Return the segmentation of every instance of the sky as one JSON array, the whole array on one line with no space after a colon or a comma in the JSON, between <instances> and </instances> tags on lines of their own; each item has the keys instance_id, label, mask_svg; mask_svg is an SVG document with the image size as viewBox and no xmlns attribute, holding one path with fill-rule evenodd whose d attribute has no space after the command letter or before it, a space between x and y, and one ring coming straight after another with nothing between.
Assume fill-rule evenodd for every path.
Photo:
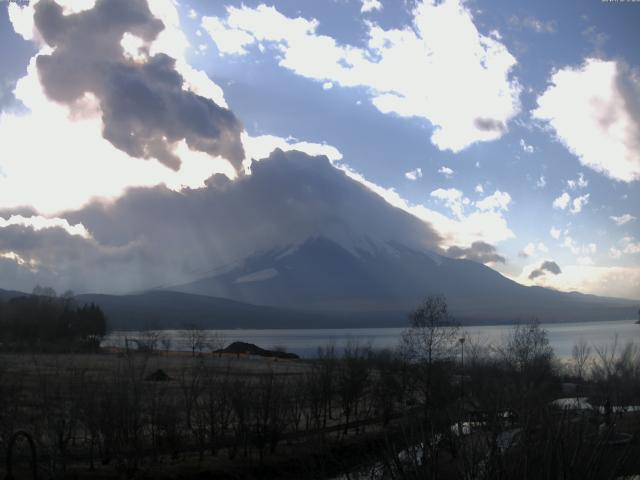
<instances>
[{"instance_id":1,"label":"sky","mask_svg":"<svg viewBox=\"0 0 640 480\"><path fill-rule=\"evenodd\" d=\"M103 0L0 1L0 229L0 287L23 286L43 278L54 282L56 271L80 269L79 262L100 253L101 262L123 265L140 256L140 238L107 241L103 228L84 213L114 203L122 213L134 190L186 195L209 187L209 179L217 172L238 183L251 174L251 159L267 158L274 148L326 155L334 168L430 225L438 239L434 249L460 257L477 258L522 284L640 299L640 32L640 2L594 0L519 2L496 0L322 0L237 1Z\"/></svg>"}]
</instances>

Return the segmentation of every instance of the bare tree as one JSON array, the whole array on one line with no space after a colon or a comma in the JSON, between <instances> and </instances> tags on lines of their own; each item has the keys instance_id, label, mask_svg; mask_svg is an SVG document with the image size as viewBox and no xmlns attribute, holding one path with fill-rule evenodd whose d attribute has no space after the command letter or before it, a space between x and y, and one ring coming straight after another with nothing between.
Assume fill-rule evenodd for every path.
<instances>
[{"instance_id":1,"label":"bare tree","mask_svg":"<svg viewBox=\"0 0 640 480\"><path fill-rule=\"evenodd\" d=\"M458 343L459 333L459 326L449 314L446 299L442 296L429 296L410 316L410 326L402 335L402 349L408 360L416 366L418 371L417 384L421 384L425 406L433 401L433 378L439 373L434 367L436 363L441 364L451 359Z\"/></svg>"},{"instance_id":2,"label":"bare tree","mask_svg":"<svg viewBox=\"0 0 640 480\"><path fill-rule=\"evenodd\" d=\"M578 379L583 380L586 374L586 366L589 361L591 354L591 348L584 339L581 338L572 348L572 359L573 363L572 365L574 374Z\"/></svg>"},{"instance_id":3,"label":"bare tree","mask_svg":"<svg viewBox=\"0 0 640 480\"><path fill-rule=\"evenodd\" d=\"M451 432L444 425L448 416L445 411L450 402L451 370L447 366L452 357L459 338L459 326L449 314L446 299L442 296L429 296L410 316L410 325L403 335L402 342L407 356L414 366L416 385L421 396L422 416L420 427L424 448L422 461L432 477L436 476L439 455L438 438Z\"/></svg>"},{"instance_id":4,"label":"bare tree","mask_svg":"<svg viewBox=\"0 0 640 480\"><path fill-rule=\"evenodd\" d=\"M140 339L138 343L139 349L143 351L143 353L152 354L157 351L157 349L160 339L160 334L157 330L150 328L146 328L140 332Z\"/></svg>"},{"instance_id":5,"label":"bare tree","mask_svg":"<svg viewBox=\"0 0 640 480\"><path fill-rule=\"evenodd\" d=\"M608 346L594 346L596 354L592 360L591 371L591 379L597 388L600 397L599 402L620 407L624 405L637 400L640 381L640 348L632 342L628 342L620 349L617 334L612 344Z\"/></svg>"},{"instance_id":6,"label":"bare tree","mask_svg":"<svg viewBox=\"0 0 640 480\"><path fill-rule=\"evenodd\" d=\"M356 342L349 342L343 353L343 361L339 370L337 386L337 392L340 399L345 421L343 434L347 435L351 420L357 420L364 395L370 379L370 365L369 361L370 349L360 347Z\"/></svg>"},{"instance_id":7,"label":"bare tree","mask_svg":"<svg viewBox=\"0 0 640 480\"><path fill-rule=\"evenodd\" d=\"M526 323L518 323L507 338L504 346L501 350L503 358L508 365L518 370L520 374L533 373L534 370L547 369L551 368L551 362L553 358L553 350L549 343L548 336L546 330L541 327L539 321L535 318Z\"/></svg>"},{"instance_id":8,"label":"bare tree","mask_svg":"<svg viewBox=\"0 0 640 480\"><path fill-rule=\"evenodd\" d=\"M218 331L212 331L208 333L206 340L207 348L212 352L220 352L224 348L226 340L224 334Z\"/></svg>"},{"instance_id":9,"label":"bare tree","mask_svg":"<svg viewBox=\"0 0 640 480\"><path fill-rule=\"evenodd\" d=\"M167 357L171 349L173 341L171 337L169 335L165 334L160 337L160 343Z\"/></svg>"},{"instance_id":10,"label":"bare tree","mask_svg":"<svg viewBox=\"0 0 640 480\"><path fill-rule=\"evenodd\" d=\"M410 327L403 335L402 340L406 347L409 354L413 359L430 365L436 360L442 360L450 357L457 342L459 326L449 314L446 299L442 296L429 296L410 316Z\"/></svg>"},{"instance_id":11,"label":"bare tree","mask_svg":"<svg viewBox=\"0 0 640 480\"><path fill-rule=\"evenodd\" d=\"M260 375L252 388L249 404L249 408L252 431L252 441L258 451L260 460L262 462L266 447L270 446L270 452L274 453L279 442L285 430L288 416L286 412L287 406L285 395L286 384L271 369L268 373Z\"/></svg>"},{"instance_id":12,"label":"bare tree","mask_svg":"<svg viewBox=\"0 0 640 480\"><path fill-rule=\"evenodd\" d=\"M192 353L192 357L196 357L196 353L201 354L208 344L208 336L207 331L200 326L195 324L185 325L184 334L184 338L187 345Z\"/></svg>"},{"instance_id":13,"label":"bare tree","mask_svg":"<svg viewBox=\"0 0 640 480\"><path fill-rule=\"evenodd\" d=\"M218 450L220 441L226 434L230 426L232 420L233 410L231 399L232 395L231 390L233 385L232 380L232 374L228 365L227 368L223 374L218 374L211 368L205 369L204 392L205 413L208 424L208 431L210 451L212 455L216 455Z\"/></svg>"}]
</instances>

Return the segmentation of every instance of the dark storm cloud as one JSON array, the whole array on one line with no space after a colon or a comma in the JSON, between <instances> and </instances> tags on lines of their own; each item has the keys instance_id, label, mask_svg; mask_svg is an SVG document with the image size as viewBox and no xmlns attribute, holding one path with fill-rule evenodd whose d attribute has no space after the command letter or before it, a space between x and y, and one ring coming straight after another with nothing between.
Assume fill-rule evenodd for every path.
<instances>
[{"instance_id":1,"label":"dark storm cloud","mask_svg":"<svg viewBox=\"0 0 640 480\"><path fill-rule=\"evenodd\" d=\"M495 247L482 241L477 241L467 248L463 248L455 246L449 247L446 252L447 255L453 258L470 260L485 264L488 263L504 263L506 262L505 258L497 253Z\"/></svg>"},{"instance_id":2,"label":"dark storm cloud","mask_svg":"<svg viewBox=\"0 0 640 480\"><path fill-rule=\"evenodd\" d=\"M177 284L211 275L212 271L257 252L298 243L316 235L322 235L343 243L366 243L367 239L397 243L416 249L436 250L441 239L429 225L388 204L380 197L332 166L326 157L311 157L299 152L284 152L277 150L268 159L252 163L252 174L230 181L220 174L212 177L205 188L173 191L163 186L131 189L114 202L95 202L77 211L61 214L73 225L80 223L92 234L92 239L70 236L61 230L54 236L51 230L32 232L0 228L0 252L11 251L26 258L45 258L50 271L65 279L65 283L37 280L60 290L70 288L77 291L123 292Z\"/></svg>"},{"instance_id":3,"label":"dark storm cloud","mask_svg":"<svg viewBox=\"0 0 640 480\"><path fill-rule=\"evenodd\" d=\"M546 272L556 275L562 273L560 267L556 262L552 261L544 261L538 269L533 270L530 274L528 278L532 280L538 277L545 275Z\"/></svg>"},{"instance_id":4,"label":"dark storm cloud","mask_svg":"<svg viewBox=\"0 0 640 480\"><path fill-rule=\"evenodd\" d=\"M506 132L506 125L501 121L490 118L476 118L474 121L475 126L479 129L483 131L489 131Z\"/></svg>"},{"instance_id":5,"label":"dark storm cloud","mask_svg":"<svg viewBox=\"0 0 640 480\"><path fill-rule=\"evenodd\" d=\"M381 198L333 167L325 157L311 157L303 153L275 150L268 159L252 163L252 174L232 182L220 175L212 176L204 189L191 189L175 192L162 187L133 189L112 204L94 203L77 212L68 214L71 223L82 223L102 244L117 245L137 238L159 253L188 251L193 254L193 259L184 263L187 268L194 269L221 264L275 245L287 245L318 234L342 238L368 235L373 238L393 240L413 246L436 248L440 238L431 227L403 212L390 206Z\"/></svg>"},{"instance_id":6,"label":"dark storm cloud","mask_svg":"<svg viewBox=\"0 0 640 480\"><path fill-rule=\"evenodd\" d=\"M143 158L155 158L171 168L178 169L181 161L171 152L171 143L184 139L191 149L225 157L239 170L244 154L240 138L242 127L232 112L219 106L213 101L182 88L185 79L175 70L175 60L164 54L156 54L143 63L137 63L127 59L120 44L124 34L128 32L140 38L149 45L165 27L161 21L152 16L146 0L98 0L93 9L70 15L64 15L61 7L52 0L43 0L36 5L34 20L36 27L48 45L56 48L52 54L37 56L38 72L46 94L55 101L77 107L79 100L88 92L94 94L100 102L104 127L103 134L115 147L134 157Z\"/></svg>"}]
</instances>

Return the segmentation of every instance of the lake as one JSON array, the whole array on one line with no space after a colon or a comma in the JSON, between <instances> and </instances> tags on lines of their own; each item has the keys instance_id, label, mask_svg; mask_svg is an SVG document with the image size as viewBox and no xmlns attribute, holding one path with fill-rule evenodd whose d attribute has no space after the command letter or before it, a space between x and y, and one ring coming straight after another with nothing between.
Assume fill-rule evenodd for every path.
<instances>
[{"instance_id":1,"label":"lake","mask_svg":"<svg viewBox=\"0 0 640 480\"><path fill-rule=\"evenodd\" d=\"M333 345L339 353L350 342L357 342L362 345L371 345L374 349L393 348L397 346L404 329L398 328L351 328L349 329L260 329L210 330L210 334L218 334L223 337L225 345L235 341L241 341L255 344L266 349L284 348L305 358L312 358L320 347ZM617 335L619 344L623 345L629 341L640 342L640 325L634 324L635 320L622 320L605 322L540 324L548 333L550 343L559 358L570 358L573 345L582 339L592 346L598 347L612 344ZM513 325L481 325L466 327L462 329L474 341L478 341L485 345L499 344L513 329ZM184 330L168 330L160 333L172 339L171 350L190 350ZM143 335L139 332L130 332L115 331L105 338L103 346L124 346L124 337L139 338Z\"/></svg>"}]
</instances>

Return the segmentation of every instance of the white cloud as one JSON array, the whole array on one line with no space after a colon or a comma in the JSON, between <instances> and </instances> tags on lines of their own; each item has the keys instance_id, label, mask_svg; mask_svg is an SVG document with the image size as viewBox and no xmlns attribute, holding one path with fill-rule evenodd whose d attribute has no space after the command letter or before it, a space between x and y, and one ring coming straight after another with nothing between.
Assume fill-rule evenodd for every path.
<instances>
[{"instance_id":1,"label":"white cloud","mask_svg":"<svg viewBox=\"0 0 640 480\"><path fill-rule=\"evenodd\" d=\"M632 215L627 213L620 216L610 216L609 218L615 222L618 226L621 226L626 224L637 219L636 217Z\"/></svg>"},{"instance_id":2,"label":"white cloud","mask_svg":"<svg viewBox=\"0 0 640 480\"><path fill-rule=\"evenodd\" d=\"M475 242L483 242L494 245L501 242L515 237L501 213L493 211L483 212L477 211L454 219L428 208L421 204L415 204L403 198L392 188L386 188L368 180L362 175L344 163L334 162L334 166L343 171L346 175L362 184L380 196L393 206L407 212L424 221L430 223L443 238L440 246L445 249L451 246L469 247ZM462 196L461 202L463 206L470 204L469 198ZM441 195L450 199L458 195L455 192Z\"/></svg>"},{"instance_id":3,"label":"white cloud","mask_svg":"<svg viewBox=\"0 0 640 480\"><path fill-rule=\"evenodd\" d=\"M246 173L250 173L251 160L260 160L268 157L276 148L286 151L298 150L312 156L324 155L332 162L336 162L342 159L342 153L335 147L331 145L325 144L302 141L298 141L292 138L284 138L272 135L250 136L245 131L242 135L242 140L246 158L243 164Z\"/></svg>"},{"instance_id":4,"label":"white cloud","mask_svg":"<svg viewBox=\"0 0 640 480\"><path fill-rule=\"evenodd\" d=\"M583 173L579 173L578 178L575 180L569 180L568 179L567 184L570 189L575 190L581 188L586 188L589 184L588 180L585 179Z\"/></svg>"},{"instance_id":5,"label":"white cloud","mask_svg":"<svg viewBox=\"0 0 640 480\"><path fill-rule=\"evenodd\" d=\"M324 90L328 90L333 88L333 83L331 82L325 82L322 85L322 87Z\"/></svg>"},{"instance_id":6,"label":"white cloud","mask_svg":"<svg viewBox=\"0 0 640 480\"><path fill-rule=\"evenodd\" d=\"M640 253L640 241L636 241L633 237L625 236L621 241L621 252L628 254L636 254Z\"/></svg>"},{"instance_id":7,"label":"white cloud","mask_svg":"<svg viewBox=\"0 0 640 480\"><path fill-rule=\"evenodd\" d=\"M37 268L39 264L38 260L34 259L26 259L20 255L13 251L5 251L0 253L0 258L9 260L14 262L18 265L22 267L26 267L33 272L37 272Z\"/></svg>"},{"instance_id":8,"label":"white cloud","mask_svg":"<svg viewBox=\"0 0 640 480\"><path fill-rule=\"evenodd\" d=\"M381 10L383 7L382 3L378 0L362 0L361 12L364 13L379 10Z\"/></svg>"},{"instance_id":9,"label":"white cloud","mask_svg":"<svg viewBox=\"0 0 640 480\"><path fill-rule=\"evenodd\" d=\"M625 236L618 242L618 246L610 247L609 254L612 258L617 259L621 258L623 254L630 255L634 255L640 253L640 241L638 241L634 238L629 236Z\"/></svg>"},{"instance_id":10,"label":"white cloud","mask_svg":"<svg viewBox=\"0 0 640 480\"><path fill-rule=\"evenodd\" d=\"M610 247L609 254L612 258L617 259L621 258L624 255L634 255L640 253L640 241L638 241L634 238L629 236L625 236L618 242L618 246Z\"/></svg>"},{"instance_id":11,"label":"white cloud","mask_svg":"<svg viewBox=\"0 0 640 480\"><path fill-rule=\"evenodd\" d=\"M555 275L548 275L536 278L535 284L551 288L563 291L578 291L597 295L635 299L640 299L640 268L627 266L623 267L603 266L580 264L576 261L576 265L563 265L561 274ZM524 284L534 284L531 280L527 278L531 271L536 268L537 264L524 266L522 274L513 279ZM580 261L588 264L587 256L583 256Z\"/></svg>"},{"instance_id":12,"label":"white cloud","mask_svg":"<svg viewBox=\"0 0 640 480\"><path fill-rule=\"evenodd\" d=\"M590 58L577 68L567 67L554 72L550 80L551 85L538 99L538 107L532 113L535 118L545 121L554 130L557 137L583 164L614 179L628 182L640 179L640 120L639 115L640 79L620 62Z\"/></svg>"},{"instance_id":13,"label":"white cloud","mask_svg":"<svg viewBox=\"0 0 640 480\"><path fill-rule=\"evenodd\" d=\"M128 59L138 63L141 63L147 60L148 56L144 48L144 41L139 37L132 34L128 32L125 32L120 43L120 44L124 51L124 54Z\"/></svg>"},{"instance_id":14,"label":"white cloud","mask_svg":"<svg viewBox=\"0 0 640 480\"><path fill-rule=\"evenodd\" d=\"M526 143L524 139L520 139L520 141L519 143L522 149L525 153L531 154L535 151L534 147Z\"/></svg>"},{"instance_id":15,"label":"white cloud","mask_svg":"<svg viewBox=\"0 0 640 480\"><path fill-rule=\"evenodd\" d=\"M586 255L595 254L597 251L597 246L595 243L583 244L578 244L570 235L566 235L562 244L563 247L569 249L573 255Z\"/></svg>"},{"instance_id":16,"label":"white cloud","mask_svg":"<svg viewBox=\"0 0 640 480\"><path fill-rule=\"evenodd\" d=\"M432 142L441 149L459 151L476 142L495 140L505 133L507 124L519 111L520 84L510 76L517 61L501 42L478 31L470 11L460 0L448 0L441 2L427 0L417 4L413 12L413 25L400 29L385 29L374 23L367 23L367 48L339 44L333 37L317 34L318 21L286 17L275 8L262 5L255 7L228 7L227 19L214 19L215 30L209 30L215 43L221 42L223 52L244 54L250 37L271 47L281 66L301 76L323 82L329 81L344 87L367 87L372 102L381 112L426 119L434 126ZM236 36L240 30L248 34L235 43L229 42L226 32L219 31L221 25Z\"/></svg>"},{"instance_id":17,"label":"white cloud","mask_svg":"<svg viewBox=\"0 0 640 480\"><path fill-rule=\"evenodd\" d=\"M555 33L557 26L557 22L554 20L544 21L532 16L519 17L514 15L509 18L509 24L514 27L519 28L525 28L533 31L537 33Z\"/></svg>"},{"instance_id":18,"label":"white cloud","mask_svg":"<svg viewBox=\"0 0 640 480\"><path fill-rule=\"evenodd\" d=\"M475 192L482 194L483 192L484 194L484 186L483 188L482 184L478 184L477 186L476 184L475 190L474 188Z\"/></svg>"},{"instance_id":19,"label":"white cloud","mask_svg":"<svg viewBox=\"0 0 640 480\"><path fill-rule=\"evenodd\" d=\"M562 246L569 249L574 255L576 255L580 254L581 250L581 249L576 243L570 236L566 236L564 239Z\"/></svg>"},{"instance_id":20,"label":"white cloud","mask_svg":"<svg viewBox=\"0 0 640 480\"><path fill-rule=\"evenodd\" d=\"M573 214L576 214L581 212L584 206L588 204L589 200L590 194L587 194L577 197L572 200L572 206L569 211Z\"/></svg>"},{"instance_id":21,"label":"white cloud","mask_svg":"<svg viewBox=\"0 0 640 480\"><path fill-rule=\"evenodd\" d=\"M540 176L540 177L536 182L536 187L539 188L544 188L546 185L546 180L544 176Z\"/></svg>"},{"instance_id":22,"label":"white cloud","mask_svg":"<svg viewBox=\"0 0 640 480\"><path fill-rule=\"evenodd\" d=\"M465 200L468 201L464 196L462 191L454 188L444 189L440 188L431 192L430 195L435 198L444 202L445 205L459 218L463 216L463 211Z\"/></svg>"},{"instance_id":23,"label":"white cloud","mask_svg":"<svg viewBox=\"0 0 640 480\"><path fill-rule=\"evenodd\" d=\"M19 2L8 2L8 16L15 32L21 36L26 40L33 40L34 36L34 22L33 17L34 11L32 3L22 6L17 3Z\"/></svg>"},{"instance_id":24,"label":"white cloud","mask_svg":"<svg viewBox=\"0 0 640 480\"><path fill-rule=\"evenodd\" d=\"M255 38L250 34L242 30L231 28L223 24L221 20L215 17L202 17L201 28L214 40L220 54L225 55L238 55L247 53L245 48L255 42Z\"/></svg>"},{"instance_id":25,"label":"white cloud","mask_svg":"<svg viewBox=\"0 0 640 480\"><path fill-rule=\"evenodd\" d=\"M560 238L561 234L561 230L554 227L551 227L550 232L551 237L557 240Z\"/></svg>"},{"instance_id":26,"label":"white cloud","mask_svg":"<svg viewBox=\"0 0 640 480\"><path fill-rule=\"evenodd\" d=\"M590 194L587 194L573 198L566 192L563 192L560 196L555 199L552 204L554 208L564 210L568 209L570 213L575 214L580 213L585 205L587 205L589 201Z\"/></svg>"},{"instance_id":27,"label":"white cloud","mask_svg":"<svg viewBox=\"0 0 640 480\"><path fill-rule=\"evenodd\" d=\"M52 217L34 216L27 217L20 215L13 215L6 219L0 216L0 228L5 228L11 226L19 226L28 227L38 231L46 229L59 228L65 230L68 234L80 236L86 239L92 238L91 236L84 226L85 225L79 224L72 225L65 219Z\"/></svg>"},{"instance_id":28,"label":"white cloud","mask_svg":"<svg viewBox=\"0 0 640 480\"><path fill-rule=\"evenodd\" d=\"M416 169L409 171L405 173L405 177L410 180L414 181L423 176L421 168L416 168Z\"/></svg>"},{"instance_id":29,"label":"white cloud","mask_svg":"<svg viewBox=\"0 0 640 480\"><path fill-rule=\"evenodd\" d=\"M582 256L584 257L579 257L575 260L578 264L579 265L593 265L594 262L593 262L592 258L587 256Z\"/></svg>"},{"instance_id":30,"label":"white cloud","mask_svg":"<svg viewBox=\"0 0 640 480\"><path fill-rule=\"evenodd\" d=\"M547 247L544 243L540 242L537 244L530 242L523 248L521 256L527 257L536 256L538 252L543 253L548 253L549 251Z\"/></svg>"},{"instance_id":31,"label":"white cloud","mask_svg":"<svg viewBox=\"0 0 640 480\"><path fill-rule=\"evenodd\" d=\"M563 210L566 209L569 204L571 200L571 198L569 194L565 192L563 192L560 196L555 199L554 198L553 204L552 204L554 208Z\"/></svg>"},{"instance_id":32,"label":"white cloud","mask_svg":"<svg viewBox=\"0 0 640 480\"><path fill-rule=\"evenodd\" d=\"M188 13L188 17L191 19L195 19L198 17L198 13L195 9L191 8Z\"/></svg>"},{"instance_id":33,"label":"white cloud","mask_svg":"<svg viewBox=\"0 0 640 480\"><path fill-rule=\"evenodd\" d=\"M444 175L445 177L450 178L452 175L453 177L454 172L451 168L444 166L442 166L438 171L438 173L440 173Z\"/></svg>"},{"instance_id":34,"label":"white cloud","mask_svg":"<svg viewBox=\"0 0 640 480\"><path fill-rule=\"evenodd\" d=\"M535 244L531 243L528 243L522 251L526 256L532 256L536 252L536 248Z\"/></svg>"},{"instance_id":35,"label":"white cloud","mask_svg":"<svg viewBox=\"0 0 640 480\"><path fill-rule=\"evenodd\" d=\"M20 35L26 40L34 40L37 36L35 34L33 17L34 13L34 6L40 0L31 0L18 2L12 1L4 2L0 1L0 3L8 3L8 12L9 18L13 26L15 32ZM95 6L96 0L55 0L63 9L63 14L67 15L80 12L91 9Z\"/></svg>"},{"instance_id":36,"label":"white cloud","mask_svg":"<svg viewBox=\"0 0 640 480\"><path fill-rule=\"evenodd\" d=\"M479 201L475 202L475 206L479 209L483 211L491 211L502 210L506 211L511 201L511 196L507 193L496 190L492 195L488 196L483 199Z\"/></svg>"}]
</instances>

